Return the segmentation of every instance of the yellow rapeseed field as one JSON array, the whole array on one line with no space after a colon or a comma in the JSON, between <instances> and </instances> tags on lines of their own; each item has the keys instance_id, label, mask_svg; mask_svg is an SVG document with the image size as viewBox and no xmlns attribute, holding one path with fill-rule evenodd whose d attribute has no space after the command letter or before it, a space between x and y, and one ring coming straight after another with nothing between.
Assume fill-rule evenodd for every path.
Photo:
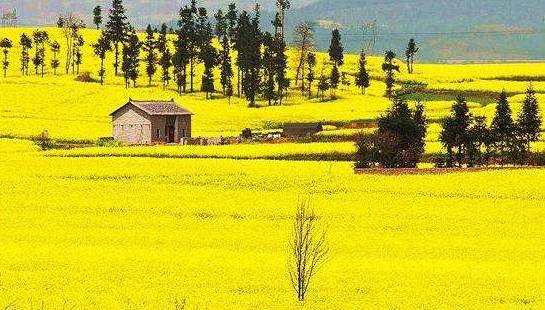
<instances>
[{"instance_id":1,"label":"yellow rapeseed field","mask_svg":"<svg viewBox=\"0 0 545 310\"><path fill-rule=\"evenodd\" d=\"M0 138L0 166L0 309L174 309L185 302L190 309L545 309L545 170L529 169L420 175L355 175L350 162L316 161L325 158L349 158L354 151L353 142L320 143L252 144L197 147L102 147L41 152L29 138L47 129L53 140L92 141L112 134L109 113L130 99L174 99L194 112L194 136L237 136L245 127L257 131L277 130L285 122L321 121L327 124L323 138L345 137L374 129L365 127L391 105L385 98L380 56L368 57L372 85L364 96L353 86L337 93L337 101L308 100L293 88L284 106L248 108L242 99L234 98L231 104L219 94L212 101L197 93L178 96L172 87L162 90L157 75L151 88L142 76L139 88L125 89L121 77L113 77L111 53L107 60L106 84L76 82L73 75L21 77L18 60L20 51L17 43L10 53L9 77L0 79ZM430 123L426 153L441 152L439 121L448 114L455 93L467 95L472 113L492 116L495 108L493 96L505 88L509 93L515 115L518 111L530 79L538 92L545 93L545 64L475 64L467 65L415 64L415 74L409 75L403 65L397 86L418 85L426 89L411 96L411 104L423 99ZM305 303L298 303L287 274L288 242L297 203L310 198L321 227L325 227L331 255L318 272ZM89 45L99 37L96 30L85 30L84 61L81 70L95 74L100 66ZM34 28L2 29L0 35L17 42L22 31L31 34ZM342 71L355 73L358 55L347 55ZM62 46L63 36L57 28L45 28ZM320 52L318 73L327 55ZM293 69L296 55L290 50L290 64ZM545 151L543 140L532 148ZM200 87L200 66L196 84ZM538 94L542 107L545 96Z\"/></svg>"},{"instance_id":2,"label":"yellow rapeseed field","mask_svg":"<svg viewBox=\"0 0 545 310\"><path fill-rule=\"evenodd\" d=\"M360 95L360 91L353 86L344 91L338 90L338 100L322 103L317 99L307 100L296 90L292 90L284 106L248 109L244 100L236 98L229 105L227 100L218 95L214 100L205 100L203 94L197 94L178 96L173 87L163 90L156 74L153 87L147 87L145 77L141 78L139 88L124 89L122 78L113 76L112 56L110 52L107 59L106 85L102 87L97 83L76 82L73 75L65 76L62 69L57 77L47 70L45 79L37 76L22 77L19 71L19 44L9 52L11 62L7 78L0 78L0 135L26 138L47 130L54 139L91 140L111 134L109 113L132 97L136 99L167 99L174 98L180 103L195 112L194 134L198 136L237 136L246 126L255 130L277 128L283 122L293 122L320 121L338 123L346 123L372 120L382 113L391 103L383 97L384 85L380 80L373 80L372 85L365 96ZM400 61L402 72L399 76L400 81L417 81L427 84L430 90L484 90L498 93L504 88L511 93L522 93L530 83L500 80L503 78L527 75L536 78L545 70L545 64L434 65L417 64L415 74L409 76ZM83 30L86 43L83 50L84 57L81 72L87 71L95 75L99 68L99 59L93 55L90 45L96 41L99 32L93 30ZM430 119L436 121L444 117L452 104L451 100L424 95L417 98L426 101L427 114ZM477 104L469 99L474 113L490 115L494 110L493 99L485 99L485 108L481 99ZM368 57L370 75L375 79L383 79L380 57ZM33 28L2 29L2 36L17 42L21 33L32 34ZM347 55L343 71L353 73L357 70L357 55ZM49 32L51 39L63 44L64 40L61 30L54 28L43 28ZM320 72L327 57L320 52L317 71ZM294 51L289 52L290 69L295 67L296 55ZM534 82L534 86L538 91L545 90L541 82ZM523 98L518 96L513 102L515 110ZM196 78L197 89L200 84L200 66ZM47 60L51 60L51 54L48 50ZM64 64L62 51L59 57ZM144 63L140 69L144 73ZM293 78L293 70L288 73ZM464 80L469 82L458 83Z\"/></svg>"},{"instance_id":3,"label":"yellow rapeseed field","mask_svg":"<svg viewBox=\"0 0 545 310\"><path fill-rule=\"evenodd\" d=\"M0 236L2 253L0 260L0 307L10 309L173 309L176 302L186 300L190 309L300 309L286 274L287 247L292 215L299 200L310 197L323 225L327 228L331 255L315 279L303 309L384 309L447 308L490 309L543 308L545 298L545 229L543 225L545 193L544 170L525 170L397 177L353 175L350 163L207 159L101 158L46 158L28 143L2 140L0 144L1 190ZM15 147L19 153L4 152Z\"/></svg>"}]
</instances>

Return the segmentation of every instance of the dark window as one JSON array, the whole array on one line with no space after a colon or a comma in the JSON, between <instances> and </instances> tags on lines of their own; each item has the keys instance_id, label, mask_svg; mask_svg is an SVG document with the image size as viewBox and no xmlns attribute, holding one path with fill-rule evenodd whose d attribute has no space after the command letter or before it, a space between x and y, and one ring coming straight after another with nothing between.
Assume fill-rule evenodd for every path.
<instances>
[{"instance_id":1,"label":"dark window","mask_svg":"<svg viewBox=\"0 0 545 310\"><path fill-rule=\"evenodd\" d=\"M159 139L160 137L160 129L157 129L156 132L156 138Z\"/></svg>"}]
</instances>

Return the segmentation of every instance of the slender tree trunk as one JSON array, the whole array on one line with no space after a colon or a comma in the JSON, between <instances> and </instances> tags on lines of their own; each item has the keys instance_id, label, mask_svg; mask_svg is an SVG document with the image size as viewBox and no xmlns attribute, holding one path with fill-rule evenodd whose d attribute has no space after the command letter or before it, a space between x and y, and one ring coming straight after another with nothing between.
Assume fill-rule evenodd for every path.
<instances>
[{"instance_id":1,"label":"slender tree trunk","mask_svg":"<svg viewBox=\"0 0 545 310\"><path fill-rule=\"evenodd\" d=\"M101 58L101 72L100 76L101 80L101 85L104 85L104 58Z\"/></svg>"},{"instance_id":2,"label":"slender tree trunk","mask_svg":"<svg viewBox=\"0 0 545 310\"><path fill-rule=\"evenodd\" d=\"M5 65L7 63L7 59L8 53L6 49L4 52L4 63ZM7 66L4 65L3 67L5 68L3 68L4 74L4 79L7 75Z\"/></svg>"},{"instance_id":3,"label":"slender tree trunk","mask_svg":"<svg viewBox=\"0 0 545 310\"><path fill-rule=\"evenodd\" d=\"M116 77L118 74L118 70L119 62L118 64L119 58L119 42L115 42L114 44L115 54L115 61L114 65L115 75Z\"/></svg>"},{"instance_id":4,"label":"slender tree trunk","mask_svg":"<svg viewBox=\"0 0 545 310\"><path fill-rule=\"evenodd\" d=\"M190 59L190 92L193 93L194 91L194 59Z\"/></svg>"},{"instance_id":5,"label":"slender tree trunk","mask_svg":"<svg viewBox=\"0 0 545 310\"><path fill-rule=\"evenodd\" d=\"M70 49L71 51L69 44L69 37L66 37L66 46L67 50L66 55L65 70L66 74L69 74L70 58Z\"/></svg>"}]
</instances>

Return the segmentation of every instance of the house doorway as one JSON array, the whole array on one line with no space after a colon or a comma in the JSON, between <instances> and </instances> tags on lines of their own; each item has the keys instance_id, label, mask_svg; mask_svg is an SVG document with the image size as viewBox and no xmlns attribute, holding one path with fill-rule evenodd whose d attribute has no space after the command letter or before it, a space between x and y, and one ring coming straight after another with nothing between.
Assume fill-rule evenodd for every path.
<instances>
[{"instance_id":1,"label":"house doorway","mask_svg":"<svg viewBox=\"0 0 545 310\"><path fill-rule=\"evenodd\" d=\"M167 126L166 129L167 143L175 143L175 127L173 126Z\"/></svg>"}]
</instances>

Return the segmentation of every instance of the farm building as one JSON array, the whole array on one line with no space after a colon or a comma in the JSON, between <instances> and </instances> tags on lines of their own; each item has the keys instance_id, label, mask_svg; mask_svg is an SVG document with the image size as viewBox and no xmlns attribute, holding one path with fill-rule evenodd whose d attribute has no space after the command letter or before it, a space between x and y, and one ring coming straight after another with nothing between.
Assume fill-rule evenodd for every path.
<instances>
[{"instance_id":1,"label":"farm building","mask_svg":"<svg viewBox=\"0 0 545 310\"><path fill-rule=\"evenodd\" d=\"M154 101L152 100L140 101L129 99L128 102L110 114L112 118L113 132L114 139L132 145L156 144L165 143L180 143L182 139L191 137L191 122L193 113L175 103L173 99L169 101Z\"/></svg>"},{"instance_id":2,"label":"farm building","mask_svg":"<svg viewBox=\"0 0 545 310\"><path fill-rule=\"evenodd\" d=\"M319 123L309 123L305 124L301 123L286 123L283 127L283 135L286 137L305 137L310 136L323 131L323 126Z\"/></svg>"}]
</instances>

